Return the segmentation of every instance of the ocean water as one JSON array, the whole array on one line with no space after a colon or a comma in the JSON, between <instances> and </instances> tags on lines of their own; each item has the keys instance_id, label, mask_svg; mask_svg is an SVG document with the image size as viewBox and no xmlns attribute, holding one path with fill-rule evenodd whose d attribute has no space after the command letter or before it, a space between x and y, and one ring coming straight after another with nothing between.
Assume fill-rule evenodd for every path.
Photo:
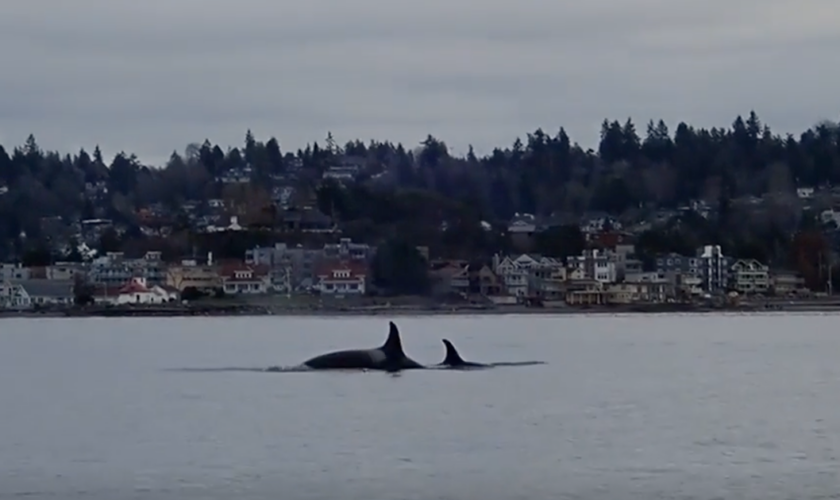
<instances>
[{"instance_id":1,"label":"ocean water","mask_svg":"<svg viewBox=\"0 0 840 500\"><path fill-rule=\"evenodd\" d=\"M840 498L840 341L837 315L767 315L482 316L396 318L407 354L425 364L443 360L442 336L452 340L466 359L485 362L543 360L545 365L494 368L480 371L412 371L394 375L382 373L265 373L257 370L273 365L292 365L331 349L378 346L385 340L388 318L338 318L266 317L240 318L0 319L0 498L53 499L386 499L390 500L461 499L833 499Z\"/></svg>"}]
</instances>

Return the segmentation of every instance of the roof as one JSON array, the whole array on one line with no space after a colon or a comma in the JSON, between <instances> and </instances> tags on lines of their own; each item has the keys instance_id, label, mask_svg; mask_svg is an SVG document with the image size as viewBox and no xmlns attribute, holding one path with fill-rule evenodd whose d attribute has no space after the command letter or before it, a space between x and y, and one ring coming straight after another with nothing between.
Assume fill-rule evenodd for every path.
<instances>
[{"instance_id":1,"label":"roof","mask_svg":"<svg viewBox=\"0 0 840 500\"><path fill-rule=\"evenodd\" d=\"M431 275L441 277L452 277L457 275L460 273L466 273L467 268L467 264L460 264L448 263L447 265L430 270L429 273Z\"/></svg>"},{"instance_id":2,"label":"roof","mask_svg":"<svg viewBox=\"0 0 840 500\"><path fill-rule=\"evenodd\" d=\"M251 265L240 262L224 262L219 268L218 275L227 281L257 281L269 274L269 267L265 265ZM253 278L237 278L236 274L243 271L252 273Z\"/></svg>"},{"instance_id":3,"label":"roof","mask_svg":"<svg viewBox=\"0 0 840 500\"><path fill-rule=\"evenodd\" d=\"M123 286L119 289L119 294L124 294L150 293L151 289L141 282L133 279L128 283Z\"/></svg>"},{"instance_id":4,"label":"roof","mask_svg":"<svg viewBox=\"0 0 840 500\"><path fill-rule=\"evenodd\" d=\"M320 263L316 269L315 275L322 279L327 279L331 281L356 281L367 276L368 272L367 267L363 262L356 260L325 260ZM350 275L346 278L334 278L332 274L336 271L349 271Z\"/></svg>"},{"instance_id":5,"label":"roof","mask_svg":"<svg viewBox=\"0 0 840 500\"><path fill-rule=\"evenodd\" d=\"M74 282L71 280L58 280L36 279L20 280L12 281L13 284L21 285L31 297L51 297L56 298L73 297Z\"/></svg>"}]
</instances>

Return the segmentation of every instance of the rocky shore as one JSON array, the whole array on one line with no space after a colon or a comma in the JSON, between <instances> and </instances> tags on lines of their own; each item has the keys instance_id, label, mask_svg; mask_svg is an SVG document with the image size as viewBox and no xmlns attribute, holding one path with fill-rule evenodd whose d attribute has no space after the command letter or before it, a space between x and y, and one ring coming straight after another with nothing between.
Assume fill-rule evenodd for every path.
<instances>
[{"instance_id":1,"label":"rocky shore","mask_svg":"<svg viewBox=\"0 0 840 500\"><path fill-rule=\"evenodd\" d=\"M233 302L220 301L201 303L156 305L94 306L22 311L1 311L0 317L130 317L151 316L166 317L199 316L245 316L268 315L308 316L441 315L532 314L547 314L688 313L757 312L777 311L782 312L827 312L840 311L840 300L826 299L812 300L777 300L755 301L749 303L717 305L682 303L660 303L620 305L531 307L522 305L446 304L414 303L372 304L340 302L287 301Z\"/></svg>"}]
</instances>

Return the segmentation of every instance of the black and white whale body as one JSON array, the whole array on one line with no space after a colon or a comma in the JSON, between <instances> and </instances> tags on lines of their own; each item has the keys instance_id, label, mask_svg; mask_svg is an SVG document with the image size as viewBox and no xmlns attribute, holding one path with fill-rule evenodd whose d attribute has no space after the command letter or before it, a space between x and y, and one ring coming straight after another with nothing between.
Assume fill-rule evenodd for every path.
<instances>
[{"instance_id":1,"label":"black and white whale body","mask_svg":"<svg viewBox=\"0 0 840 500\"><path fill-rule=\"evenodd\" d=\"M463 359L453 344L447 339L442 339L446 349L445 359L435 367L439 369L447 369L468 370L481 369L504 366L523 366L545 364L541 361L502 362L488 363L482 363L466 361Z\"/></svg>"},{"instance_id":2,"label":"black and white whale body","mask_svg":"<svg viewBox=\"0 0 840 500\"><path fill-rule=\"evenodd\" d=\"M352 350L346 350L333 352L314 357L304 362L301 366L315 370L345 369L362 369L392 371L411 369L421 369L425 367L407 356L404 352L398 328L393 322L389 322L389 336L382 346L374 349Z\"/></svg>"}]
</instances>

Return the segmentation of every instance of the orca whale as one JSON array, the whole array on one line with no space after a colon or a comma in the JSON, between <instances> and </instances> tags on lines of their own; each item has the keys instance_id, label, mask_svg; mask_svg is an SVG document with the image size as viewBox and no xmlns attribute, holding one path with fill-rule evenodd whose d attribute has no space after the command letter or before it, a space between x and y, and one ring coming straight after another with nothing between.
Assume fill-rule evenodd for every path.
<instances>
[{"instance_id":1,"label":"orca whale","mask_svg":"<svg viewBox=\"0 0 840 500\"><path fill-rule=\"evenodd\" d=\"M461 356L453 344L447 339L442 339L442 341L445 346L446 352L444 360L437 365L440 367L444 367L452 369L467 369L488 368L493 365L465 361Z\"/></svg>"},{"instance_id":2,"label":"orca whale","mask_svg":"<svg viewBox=\"0 0 840 500\"><path fill-rule=\"evenodd\" d=\"M383 345L377 348L369 349L336 351L314 357L304 362L302 366L311 369L319 370L342 369L367 369L372 370L395 371L410 369L424 369L424 366L408 357L403 350L399 330L393 322L389 322L389 333L387 339Z\"/></svg>"},{"instance_id":3,"label":"orca whale","mask_svg":"<svg viewBox=\"0 0 840 500\"><path fill-rule=\"evenodd\" d=\"M461 370L480 369L505 366L524 366L546 364L541 361L502 362L484 363L465 361L461 356L453 344L447 339L441 339L445 346L446 352L444 360L435 367L441 369L456 369Z\"/></svg>"}]
</instances>

